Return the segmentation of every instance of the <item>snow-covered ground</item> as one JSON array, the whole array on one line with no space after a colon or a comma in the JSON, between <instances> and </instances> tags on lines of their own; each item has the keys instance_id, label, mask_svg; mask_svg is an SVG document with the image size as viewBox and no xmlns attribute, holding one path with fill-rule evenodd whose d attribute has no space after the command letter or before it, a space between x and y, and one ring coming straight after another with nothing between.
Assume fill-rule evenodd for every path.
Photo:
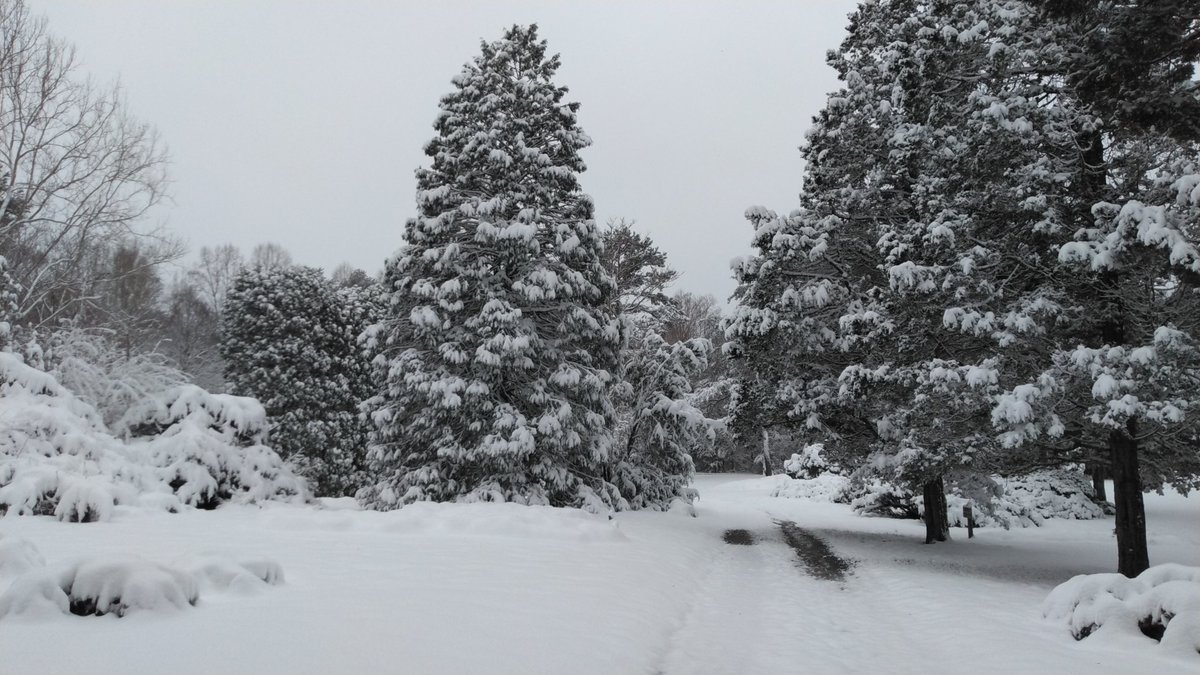
<instances>
[{"instance_id":1,"label":"snow-covered ground","mask_svg":"<svg viewBox=\"0 0 1200 675\"><path fill-rule=\"evenodd\" d=\"M0 537L32 541L51 569L79 558L134 556L180 569L195 569L206 560L275 561L284 571L282 585L201 586L196 606L98 617L29 613L0 619L0 674L173 672L178 673L700 673L983 672L1196 673L1200 656L1171 656L1150 638L1126 637L1117 643L1072 639L1066 626L1043 619L1040 606L1052 587L1076 574L1116 569L1111 521L1049 521L1044 527L1014 530L983 529L969 542L964 530L953 530L953 542L925 547L921 523L857 517L847 506L774 497L772 480L741 476L700 476L697 518L683 513L621 513L612 520L572 511L506 504L419 505L388 513L351 511L344 500L321 509L283 503L171 514L120 509L112 521L70 525L45 516L0 518ZM1200 498L1147 496L1152 561L1200 565ZM774 521L788 519L822 538L855 566L843 582L810 577ZM747 529L753 545L726 544L721 536L729 529ZM0 593L15 578L0 566Z\"/></svg>"}]
</instances>

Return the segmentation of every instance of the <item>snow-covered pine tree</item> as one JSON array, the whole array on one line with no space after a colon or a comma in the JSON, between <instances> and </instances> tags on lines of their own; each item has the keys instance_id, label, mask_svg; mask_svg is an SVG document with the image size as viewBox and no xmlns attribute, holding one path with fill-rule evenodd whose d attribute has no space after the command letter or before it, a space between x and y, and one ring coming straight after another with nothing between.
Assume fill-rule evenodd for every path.
<instances>
[{"instance_id":1,"label":"snow-covered pine tree","mask_svg":"<svg viewBox=\"0 0 1200 675\"><path fill-rule=\"evenodd\" d=\"M270 423L270 443L307 478L317 495L350 495L362 485L367 431L357 408L370 389L367 366L356 341L368 318L361 304L333 291L319 269L281 266L247 268L236 278L226 300L221 345L228 382L233 394L257 398L265 408Z\"/></svg>"},{"instance_id":2,"label":"snow-covered pine tree","mask_svg":"<svg viewBox=\"0 0 1200 675\"><path fill-rule=\"evenodd\" d=\"M1076 152L1046 156L1045 169L1070 177L1068 208L1054 245L1058 260L1052 281L1069 300L1073 310L1053 349L1040 362L1044 369L1022 386L1012 388L996 408L996 419L1010 445L1043 454L1046 448L1072 448L1091 464L1103 466L1113 477L1119 572L1134 577L1149 566L1142 491L1172 485L1184 490L1195 486L1200 472L1194 447L1200 426L1195 401L1198 346L1197 304L1200 264L1197 248L1200 186L1200 89L1194 80L1200 45L1195 38L1200 22L1191 3L1169 2L1078 2L1042 10L1043 31L1022 34L1017 46L1034 57L1039 71L1059 74L1061 93L1048 105L1073 135Z\"/></svg>"},{"instance_id":3,"label":"snow-covered pine tree","mask_svg":"<svg viewBox=\"0 0 1200 675\"><path fill-rule=\"evenodd\" d=\"M1019 319L1051 303L1042 293L1040 275L1051 255L1037 229L1044 224L1043 213L1022 203L1027 194L1045 194L1044 177L1032 170L1027 192L1006 189L1009 173L1036 161L1038 144L1059 140L1036 105L1039 83L1003 80L1008 64L1003 43L1013 19L999 3L884 3L864 7L857 29L832 59L847 85L831 99L831 126L818 124L807 152L821 156L812 169L819 185L832 186L826 197L814 193L817 212L851 216L845 227L867 228L874 239L874 266L886 281L875 288L876 311L887 317L891 329L839 375L839 401L873 422L877 438L871 439L869 469L924 495L927 542L946 538L944 479L957 480L961 489L978 483L1005 461L1005 452L989 428L992 398L1004 383L1023 379L1029 324ZM851 117L857 133L872 133L881 151L875 158L846 153L846 146L857 139L838 124L839 118ZM843 328L862 324L861 314L853 308L838 321Z\"/></svg>"},{"instance_id":4,"label":"snow-covered pine tree","mask_svg":"<svg viewBox=\"0 0 1200 675\"><path fill-rule=\"evenodd\" d=\"M613 278L616 285L616 292L612 295L611 302L618 313L651 326L654 330L661 331L663 323L673 316L673 300L666 295L666 288L679 277L678 273L668 265L666 255L649 236L635 231L631 221L618 219L609 221L601 235L604 247L602 261L606 270Z\"/></svg>"},{"instance_id":5,"label":"snow-covered pine tree","mask_svg":"<svg viewBox=\"0 0 1200 675\"><path fill-rule=\"evenodd\" d=\"M803 211L787 219L768 218L762 230L766 253L749 266L748 293L769 290L732 327L745 347L777 335L783 322L816 322L803 335L835 346L830 356L852 366L839 373L836 397L813 396L814 364L800 361L767 389L779 401L793 401L792 418L811 410L843 448L848 437L877 452L872 463L893 466L905 474L1016 472L1068 462L1110 464L1119 481L1117 530L1121 572L1134 575L1146 565L1141 489L1166 481L1185 486L1195 473L1188 382L1195 371L1193 311L1196 141L1194 69L1196 17L1177 3L1031 3L980 0L968 3L877 2L864 5L852 21L851 37L833 59L847 86L833 96L810 139ZM880 325L869 350L845 351ZM1142 473L1138 458L1153 458L1154 472ZM830 303L826 276L843 295ZM987 435L985 411L1001 433ZM832 303L835 316L817 322ZM871 433L847 435L857 425Z\"/></svg>"},{"instance_id":6,"label":"snow-covered pine tree","mask_svg":"<svg viewBox=\"0 0 1200 675\"><path fill-rule=\"evenodd\" d=\"M1038 230L1046 225L1044 204L1026 198L1056 178L1037 171L1035 150L1050 132L1030 133L1039 116L1036 78L1005 88L995 72L1010 67L1003 42L1014 21L1000 4L982 0L976 3L877 2L864 4L852 18L849 36L829 60L844 82L817 119L804 151L807 162L801 211L785 219L757 209L751 212L762 257L741 267L745 295L757 298L730 327L740 340L733 349L759 353L755 375L787 410L788 417L824 437L833 457L848 465L864 465L911 489L924 493L927 504L944 504L944 477L969 477L998 470L1005 453L989 430L991 399L1005 382L1018 381L1029 370L1021 356L1034 325L1030 315L1056 308L1037 283L1050 252ZM943 507L926 508L927 542L945 538L947 529ZM1031 169L1026 193L1005 185L1009 171Z\"/></svg>"},{"instance_id":7,"label":"snow-covered pine tree","mask_svg":"<svg viewBox=\"0 0 1200 675\"><path fill-rule=\"evenodd\" d=\"M630 417L619 437L619 449L613 454L616 465L616 483L631 508L665 509L677 499L690 504L697 494L690 486L694 473L693 452L704 452L715 440L718 422L707 417L691 400L692 389L691 378L705 369L711 345L708 340L701 338L668 344L658 333L646 332L640 337L640 344L623 355L621 400Z\"/></svg>"},{"instance_id":8,"label":"snow-covered pine tree","mask_svg":"<svg viewBox=\"0 0 1200 675\"><path fill-rule=\"evenodd\" d=\"M634 231L631 222L612 220L602 233L603 253L600 261L616 283L616 291L610 298L610 308L619 314L627 339L620 352L619 377L612 388L615 411L615 482L631 508L667 508L674 500L692 501L696 492L688 487L694 472L693 452L705 453L712 448L720 422L709 418L695 405L692 383L707 367L712 342L702 336L669 344L663 336L668 320L679 316L673 301L664 290L678 275L667 263L667 258L649 236Z\"/></svg>"},{"instance_id":9,"label":"snow-covered pine tree","mask_svg":"<svg viewBox=\"0 0 1200 675\"><path fill-rule=\"evenodd\" d=\"M495 500L604 509L624 505L611 481L612 405L608 394L621 342L619 323L605 307L615 285L600 263L601 246L590 199L579 187L577 174L586 168L578 153L591 142L575 122L578 103L564 101L567 90L553 81L560 57L548 55L535 26L512 26L498 41L482 44L481 51L453 81L454 90L441 100L434 139L424 148L432 163L417 172L419 216L406 224L406 244L386 265L386 287L391 294L389 316L368 333L384 386L367 404L373 424L370 459L378 483L358 494L368 507L388 509L416 501Z\"/></svg>"}]
</instances>

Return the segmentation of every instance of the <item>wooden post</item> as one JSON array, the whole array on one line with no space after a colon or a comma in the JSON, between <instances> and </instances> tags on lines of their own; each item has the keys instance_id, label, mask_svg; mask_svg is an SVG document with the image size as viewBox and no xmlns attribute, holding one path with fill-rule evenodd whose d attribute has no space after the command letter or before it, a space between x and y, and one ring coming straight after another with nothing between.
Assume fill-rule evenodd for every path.
<instances>
[{"instance_id":1,"label":"wooden post","mask_svg":"<svg viewBox=\"0 0 1200 675\"><path fill-rule=\"evenodd\" d=\"M975 528L975 521L973 511L973 507L969 502L963 506L963 514L967 523L968 533L968 538L973 538L973 532Z\"/></svg>"}]
</instances>

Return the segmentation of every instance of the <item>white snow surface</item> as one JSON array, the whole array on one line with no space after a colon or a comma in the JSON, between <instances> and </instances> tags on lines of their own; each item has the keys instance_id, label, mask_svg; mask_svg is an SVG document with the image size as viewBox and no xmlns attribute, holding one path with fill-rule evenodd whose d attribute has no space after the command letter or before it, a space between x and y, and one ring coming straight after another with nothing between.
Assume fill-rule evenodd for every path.
<instances>
[{"instance_id":1,"label":"white snow surface","mask_svg":"<svg viewBox=\"0 0 1200 675\"><path fill-rule=\"evenodd\" d=\"M13 575L0 568L0 593L46 578L23 568L72 560L137 559L186 571L201 582L198 603L185 611L163 609L97 617L64 616L47 588L21 596L44 609L0 617L0 670L9 675L83 672L264 673L396 672L411 673L903 673L1198 672L1200 657L1125 631L1111 640L1099 633L1077 642L1060 614L1043 617L1043 603L1056 587L1078 575L1110 572L1117 566L1111 520L1049 520L1041 528L978 530L973 540L956 528L949 543L925 546L921 522L855 517L847 505L772 496L780 481L753 477L701 475L694 518L685 512L622 512L611 518L570 510L502 504L422 504L387 513L355 510L346 500L323 500L315 504L228 504L214 511L188 510L173 515L149 509L118 509L109 521L77 524L40 516L0 519L0 542L33 542L6 547ZM1200 498L1146 495L1152 563L1200 566ZM774 521L790 519L855 564L843 582L809 576ZM266 583L286 569L288 581L265 592L239 593L237 564ZM746 529L756 542L748 547L723 543L727 529ZM1186 580L1156 572L1144 585L1168 590Z\"/></svg>"}]
</instances>

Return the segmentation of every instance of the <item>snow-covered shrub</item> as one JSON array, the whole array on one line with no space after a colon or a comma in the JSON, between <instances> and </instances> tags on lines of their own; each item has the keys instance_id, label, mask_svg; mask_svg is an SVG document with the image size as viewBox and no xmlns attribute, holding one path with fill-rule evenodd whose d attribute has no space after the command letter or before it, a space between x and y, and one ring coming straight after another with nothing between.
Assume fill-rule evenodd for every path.
<instances>
[{"instance_id":1,"label":"snow-covered shrub","mask_svg":"<svg viewBox=\"0 0 1200 675\"><path fill-rule=\"evenodd\" d=\"M373 394L370 365L357 344L358 334L382 312L381 292L373 288L333 288L318 269L298 267L257 267L244 270L236 279L226 298L220 351L225 361L225 376L233 393L257 398L265 407L272 445L312 483L317 494L330 497L352 494L365 482L366 424L359 416L358 403Z\"/></svg>"},{"instance_id":2,"label":"snow-covered shrub","mask_svg":"<svg viewBox=\"0 0 1200 675\"><path fill-rule=\"evenodd\" d=\"M845 494L850 488L850 478L832 473L824 473L812 478L794 478L784 475L777 475L764 480L774 479L775 487L771 493L772 497L794 498L825 502L846 502Z\"/></svg>"},{"instance_id":3,"label":"snow-covered shrub","mask_svg":"<svg viewBox=\"0 0 1200 675\"><path fill-rule=\"evenodd\" d=\"M126 437L144 437L160 434L184 419L205 423L224 438L241 443L266 443L268 429L265 409L256 399L224 394L213 394L191 384L167 389L158 396L145 398L130 408L113 427L115 432Z\"/></svg>"},{"instance_id":4,"label":"snow-covered shrub","mask_svg":"<svg viewBox=\"0 0 1200 675\"><path fill-rule=\"evenodd\" d=\"M257 443L263 427L261 406L250 400L211 395L192 386L182 386L167 395L134 406L122 420L121 429L134 438L125 441L112 435L95 408L75 396L48 373L29 367L13 352L0 353L0 512L16 515L53 515L62 520L82 522L108 519L118 504L176 510L182 503L209 507L226 500L301 499L306 493L303 482L291 473L273 451Z\"/></svg>"},{"instance_id":5,"label":"snow-covered shrub","mask_svg":"<svg viewBox=\"0 0 1200 675\"><path fill-rule=\"evenodd\" d=\"M1105 511L1094 501L1091 482L1080 469L1064 468L1040 471L1008 479L996 477L976 476L974 481L955 481L947 497L948 519L951 526L966 527L967 523L963 511L964 506L972 505L977 527L1001 527L1006 528L1040 526L1049 518L1083 520L1103 517ZM982 488L973 488L973 484L983 484Z\"/></svg>"},{"instance_id":6,"label":"snow-covered shrub","mask_svg":"<svg viewBox=\"0 0 1200 675\"><path fill-rule=\"evenodd\" d=\"M800 479L813 479L825 473L839 475L843 473L842 468L836 464L829 461L825 456L824 443L813 443L805 446L800 453L795 453L784 462L784 471L793 478Z\"/></svg>"},{"instance_id":7,"label":"snow-covered shrub","mask_svg":"<svg viewBox=\"0 0 1200 675\"><path fill-rule=\"evenodd\" d=\"M50 616L69 613L70 609L70 599L52 575L40 571L19 576L0 596L0 619L15 615L36 616Z\"/></svg>"},{"instance_id":8,"label":"snow-covered shrub","mask_svg":"<svg viewBox=\"0 0 1200 675\"><path fill-rule=\"evenodd\" d=\"M237 559L228 556L208 555L189 559L174 565L165 565L133 557L104 557L87 559L46 569L35 548L28 542L17 540L17 546L4 547L5 538L0 538L0 578L6 577L4 560L15 559L28 564L23 572L15 575L5 591L0 594L0 618L21 614L97 616L111 614L121 617L132 611L185 609L196 604L202 591L250 593L269 586L283 583L283 571L277 562L261 558ZM13 551L20 553L14 558L5 554Z\"/></svg>"},{"instance_id":9,"label":"snow-covered shrub","mask_svg":"<svg viewBox=\"0 0 1200 675\"><path fill-rule=\"evenodd\" d=\"M1150 567L1135 578L1113 573L1076 576L1055 588L1046 599L1042 606L1043 617L1066 624L1075 639L1081 640L1090 636L1105 638L1117 635L1146 635L1160 641L1162 647L1178 653L1193 656L1200 654L1200 568L1171 564Z\"/></svg>"},{"instance_id":10,"label":"snow-covered shrub","mask_svg":"<svg viewBox=\"0 0 1200 675\"><path fill-rule=\"evenodd\" d=\"M121 442L109 434L96 410L73 395L51 375L28 366L15 354L0 351L0 458L0 511L18 514L52 514L63 520L84 521L106 519L116 503L133 503L139 493L155 481L147 468L134 462L123 452Z\"/></svg>"},{"instance_id":11,"label":"snow-covered shrub","mask_svg":"<svg viewBox=\"0 0 1200 675\"><path fill-rule=\"evenodd\" d=\"M8 263L6 258L0 254L0 350L7 350L11 347L18 308L18 287L8 271Z\"/></svg>"},{"instance_id":12,"label":"snow-covered shrub","mask_svg":"<svg viewBox=\"0 0 1200 675\"><path fill-rule=\"evenodd\" d=\"M169 389L188 382L187 375L173 366L165 356L156 352L126 352L111 340L112 330L88 329L68 325L59 328L41 338L43 368L62 385L98 411L106 424L111 424L121 417L130 406L141 400L156 396Z\"/></svg>"},{"instance_id":13,"label":"snow-covered shrub","mask_svg":"<svg viewBox=\"0 0 1200 675\"><path fill-rule=\"evenodd\" d=\"M1103 517L1105 511L1093 500L1091 483L1081 471L1067 468L1034 472L1023 476L1006 479L976 475L957 476L951 481L946 498L948 524L955 527L967 527L964 506L971 505L976 527L1023 527L1040 526L1048 518L1085 520ZM855 511L859 514L900 518L923 518L924 508L921 496L894 484L875 478L856 477L849 485L846 495Z\"/></svg>"},{"instance_id":14,"label":"snow-covered shrub","mask_svg":"<svg viewBox=\"0 0 1200 675\"><path fill-rule=\"evenodd\" d=\"M307 494L304 481L294 474L273 450L260 443L266 436L266 414L259 402L249 398L210 393L191 385L184 385L134 406L117 425L130 439L130 447L140 452L152 466L158 468L163 479L183 503L201 508L214 508L225 501L250 502L266 500L303 500Z\"/></svg>"},{"instance_id":15,"label":"snow-covered shrub","mask_svg":"<svg viewBox=\"0 0 1200 675\"><path fill-rule=\"evenodd\" d=\"M69 598L71 613L79 615L102 615L110 613L122 616L132 610L147 610L171 607L184 608L194 605L198 599L198 586L193 576L165 566L134 558L117 558L84 561L67 567L57 574L58 585Z\"/></svg>"},{"instance_id":16,"label":"snow-covered shrub","mask_svg":"<svg viewBox=\"0 0 1200 675\"><path fill-rule=\"evenodd\" d=\"M876 516L906 519L915 519L919 517L918 497L904 487L875 478L852 480L849 487L843 495L843 499L848 499L851 507L856 514L867 516Z\"/></svg>"},{"instance_id":17,"label":"snow-covered shrub","mask_svg":"<svg viewBox=\"0 0 1200 675\"><path fill-rule=\"evenodd\" d=\"M1036 472L1023 476L1002 481L1004 499L1021 505L1040 518L1056 518L1082 520L1096 519L1104 516L1104 509L1095 501L1092 483L1081 469L1057 469Z\"/></svg>"},{"instance_id":18,"label":"snow-covered shrub","mask_svg":"<svg viewBox=\"0 0 1200 675\"><path fill-rule=\"evenodd\" d=\"M194 605L198 599L198 586L194 576L165 566L134 558L113 558L82 561L63 567L56 571L35 571L19 577L0 597L0 618L13 614L44 613L70 613L83 616L114 614L119 617L136 610L151 610L169 608L184 608Z\"/></svg>"}]
</instances>

